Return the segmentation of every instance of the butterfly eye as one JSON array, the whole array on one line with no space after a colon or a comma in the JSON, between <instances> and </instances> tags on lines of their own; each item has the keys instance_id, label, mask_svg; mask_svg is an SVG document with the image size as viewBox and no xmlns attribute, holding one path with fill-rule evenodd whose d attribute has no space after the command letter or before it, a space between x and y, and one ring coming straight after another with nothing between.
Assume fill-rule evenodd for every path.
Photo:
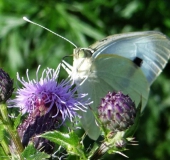
<instances>
[{"instance_id":1,"label":"butterfly eye","mask_svg":"<svg viewBox=\"0 0 170 160\"><path fill-rule=\"evenodd\" d=\"M81 58L85 58L86 56L86 50L82 49L80 49L78 53L78 57Z\"/></svg>"},{"instance_id":2,"label":"butterfly eye","mask_svg":"<svg viewBox=\"0 0 170 160\"><path fill-rule=\"evenodd\" d=\"M74 56L77 58L84 58L91 57L93 53L93 50L86 48L88 49L84 48L75 48L74 51Z\"/></svg>"},{"instance_id":3,"label":"butterfly eye","mask_svg":"<svg viewBox=\"0 0 170 160\"><path fill-rule=\"evenodd\" d=\"M84 58L91 57L93 53L93 50L87 49L80 49L79 52L79 58Z\"/></svg>"}]
</instances>

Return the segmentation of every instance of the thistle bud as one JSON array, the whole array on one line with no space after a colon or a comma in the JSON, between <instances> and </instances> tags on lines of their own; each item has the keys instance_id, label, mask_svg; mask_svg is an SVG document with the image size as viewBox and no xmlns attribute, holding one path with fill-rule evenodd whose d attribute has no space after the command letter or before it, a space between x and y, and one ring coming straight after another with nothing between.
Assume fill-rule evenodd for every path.
<instances>
[{"instance_id":1,"label":"thistle bud","mask_svg":"<svg viewBox=\"0 0 170 160\"><path fill-rule=\"evenodd\" d=\"M30 113L26 120L18 127L18 133L21 139L21 141L24 147L25 147L32 141L36 149L43 151L49 154L50 154L53 152L54 148L54 143L53 143L48 140L43 138L37 137L36 136L45 132L54 130L56 125L57 117L55 118L52 117L53 113L57 112L56 111L56 108L51 108L53 109L49 112L45 114L44 115L40 109L41 108L36 108L34 112Z\"/></svg>"},{"instance_id":2,"label":"thistle bud","mask_svg":"<svg viewBox=\"0 0 170 160\"><path fill-rule=\"evenodd\" d=\"M14 89L13 86L13 80L11 80L10 76L4 71L1 69L0 70L0 102L4 102L8 100L11 96Z\"/></svg>"},{"instance_id":3,"label":"thistle bud","mask_svg":"<svg viewBox=\"0 0 170 160\"><path fill-rule=\"evenodd\" d=\"M99 118L103 125L104 126L109 130L114 132L123 131L125 130L133 124L135 120L136 114L136 110L134 102L132 101L128 95L124 95L123 93L119 92L115 93L114 91L113 93L109 92L103 99L102 97L101 103L98 109L99 117Z\"/></svg>"}]
</instances>

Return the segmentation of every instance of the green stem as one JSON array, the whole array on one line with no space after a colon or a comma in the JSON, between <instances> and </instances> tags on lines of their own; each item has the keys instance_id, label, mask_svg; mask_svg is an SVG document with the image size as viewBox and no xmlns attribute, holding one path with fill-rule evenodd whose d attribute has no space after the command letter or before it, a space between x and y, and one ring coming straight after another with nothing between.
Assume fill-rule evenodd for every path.
<instances>
[{"instance_id":1,"label":"green stem","mask_svg":"<svg viewBox=\"0 0 170 160\"><path fill-rule=\"evenodd\" d=\"M7 108L6 104L0 104L0 110L2 118L2 121L6 130L10 135L14 144L16 148L16 151L20 157L21 160L22 160L21 154L24 149L22 144L20 140L20 136L19 138L18 133L16 130L14 130L11 124L11 122L8 116Z\"/></svg>"},{"instance_id":2,"label":"green stem","mask_svg":"<svg viewBox=\"0 0 170 160\"><path fill-rule=\"evenodd\" d=\"M6 155L8 155L10 153L9 148L7 144L3 138L1 141L2 142L0 142L3 149Z\"/></svg>"}]
</instances>

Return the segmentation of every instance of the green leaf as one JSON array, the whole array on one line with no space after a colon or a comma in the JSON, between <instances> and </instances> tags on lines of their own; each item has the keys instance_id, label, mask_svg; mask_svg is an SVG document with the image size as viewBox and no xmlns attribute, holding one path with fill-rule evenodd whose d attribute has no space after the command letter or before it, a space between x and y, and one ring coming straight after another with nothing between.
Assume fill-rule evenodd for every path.
<instances>
[{"instance_id":1,"label":"green leaf","mask_svg":"<svg viewBox=\"0 0 170 160\"><path fill-rule=\"evenodd\" d=\"M56 9L63 18L65 21L65 23L68 23L69 21L70 31L72 30L73 34L74 33L78 40L80 44L78 45L81 45L86 44L84 45L88 46L88 44L85 36L83 35L86 35L90 37L94 38L98 40L103 38L105 36L95 28L82 21L77 17L73 15L69 14L66 12L66 8L68 7L67 5L63 5L62 3L62 5L58 4L56 7Z\"/></svg>"},{"instance_id":2,"label":"green leaf","mask_svg":"<svg viewBox=\"0 0 170 160\"><path fill-rule=\"evenodd\" d=\"M47 154L43 152L40 152L34 148L33 144L29 144L25 149L22 154L23 158L27 160L40 160L50 158L50 155Z\"/></svg>"},{"instance_id":3,"label":"green leaf","mask_svg":"<svg viewBox=\"0 0 170 160\"><path fill-rule=\"evenodd\" d=\"M23 24L27 22L23 21L22 17L10 16L4 15L0 15L1 22L0 24L0 28L1 32L0 33L0 37L5 37L9 32L17 27L19 27L23 25Z\"/></svg>"},{"instance_id":4,"label":"green leaf","mask_svg":"<svg viewBox=\"0 0 170 160\"><path fill-rule=\"evenodd\" d=\"M2 147L0 145L0 159L9 160L11 159L5 154L5 153Z\"/></svg>"},{"instance_id":5,"label":"green leaf","mask_svg":"<svg viewBox=\"0 0 170 160\"><path fill-rule=\"evenodd\" d=\"M80 138L73 132L67 133L69 134L62 133L58 131L54 131L50 132L47 132L39 136L40 137L46 138L47 139L61 146L66 149L68 153L72 155L76 155L84 159L86 159L84 154L83 147L80 143Z\"/></svg>"},{"instance_id":6,"label":"green leaf","mask_svg":"<svg viewBox=\"0 0 170 160\"><path fill-rule=\"evenodd\" d=\"M1 156L4 155L8 155L9 153L9 136L5 129L3 124L0 124L0 142L1 146L0 147L3 147L1 148L0 149L0 158L1 160Z\"/></svg>"},{"instance_id":7,"label":"green leaf","mask_svg":"<svg viewBox=\"0 0 170 160\"><path fill-rule=\"evenodd\" d=\"M8 53L8 55L7 55L9 59L10 63L9 66L12 66L10 67L14 69L15 72L17 69L17 67L19 67L23 65L24 64L21 51L20 52L20 48L18 44L18 43L20 39L19 38L19 34L14 32L10 34L9 41L10 42L8 48L7 47Z\"/></svg>"},{"instance_id":8,"label":"green leaf","mask_svg":"<svg viewBox=\"0 0 170 160\"><path fill-rule=\"evenodd\" d=\"M137 1L133 1L131 2L121 11L121 15L125 18L130 18L137 10L139 6L139 3L141 3Z\"/></svg>"},{"instance_id":9,"label":"green leaf","mask_svg":"<svg viewBox=\"0 0 170 160\"><path fill-rule=\"evenodd\" d=\"M14 129L18 129L17 128L21 121L22 114L21 113L15 118L14 125Z\"/></svg>"},{"instance_id":10,"label":"green leaf","mask_svg":"<svg viewBox=\"0 0 170 160\"><path fill-rule=\"evenodd\" d=\"M4 134L5 128L4 130L4 126L1 122L0 127L0 141L4 138Z\"/></svg>"}]
</instances>

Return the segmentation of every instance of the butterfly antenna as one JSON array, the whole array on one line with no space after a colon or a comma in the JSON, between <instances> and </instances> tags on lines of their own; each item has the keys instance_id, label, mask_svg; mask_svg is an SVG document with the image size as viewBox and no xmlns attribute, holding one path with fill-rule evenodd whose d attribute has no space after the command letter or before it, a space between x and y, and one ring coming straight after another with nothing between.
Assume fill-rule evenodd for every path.
<instances>
[{"instance_id":1,"label":"butterfly antenna","mask_svg":"<svg viewBox=\"0 0 170 160\"><path fill-rule=\"evenodd\" d=\"M38 26L45 29L46 30L52 33L61 38L65 40L71 44L76 48L78 48L75 44L66 38L58 34L43 26L34 22L29 20L27 17L23 17L24 20L28 22Z\"/></svg>"}]
</instances>

